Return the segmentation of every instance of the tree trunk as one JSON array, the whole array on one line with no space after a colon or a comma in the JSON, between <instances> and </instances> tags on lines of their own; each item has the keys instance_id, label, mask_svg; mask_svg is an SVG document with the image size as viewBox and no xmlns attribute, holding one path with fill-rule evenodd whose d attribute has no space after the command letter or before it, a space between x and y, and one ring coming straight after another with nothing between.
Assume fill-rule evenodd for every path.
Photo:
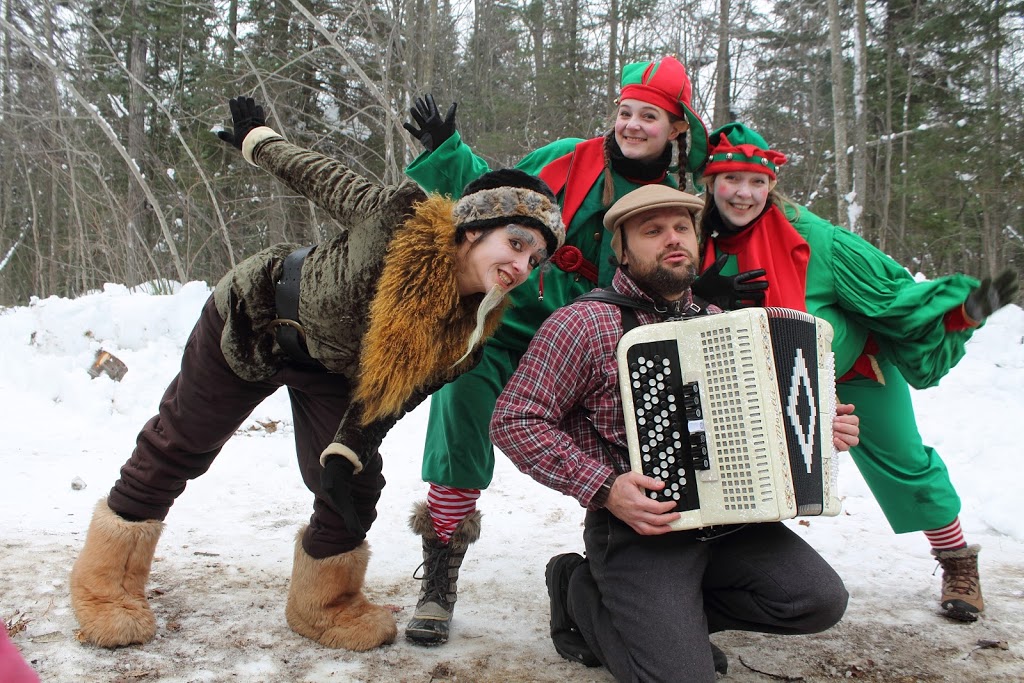
<instances>
[{"instance_id":1,"label":"tree trunk","mask_svg":"<svg viewBox=\"0 0 1024 683\"><path fill-rule=\"evenodd\" d=\"M867 59L867 24L865 0L855 0L855 20L856 28L854 56L854 122L853 189L857 210L851 213L849 227L856 234L863 235L865 222L864 215L868 200L867 193Z\"/></svg>"},{"instance_id":2,"label":"tree trunk","mask_svg":"<svg viewBox=\"0 0 1024 683\"><path fill-rule=\"evenodd\" d=\"M134 25L131 34L129 64L131 78L128 112L127 150L132 161L143 175L146 138L146 120L144 92L140 84L146 82L146 67L148 44L143 21L143 9L141 0L133 0L132 5ZM140 243L132 242L127 246L129 257L127 279L127 284L136 284L144 279L142 267L143 258L137 250L150 248L146 216L146 199L136 179L130 178L127 190L129 213L128 219L139 236L147 241Z\"/></svg>"},{"instance_id":3,"label":"tree trunk","mask_svg":"<svg viewBox=\"0 0 1024 683\"><path fill-rule=\"evenodd\" d=\"M729 31L730 0L719 0L718 52L716 66L715 105L714 110L713 127L717 128L732 121L731 104L731 73L729 40L730 36Z\"/></svg>"},{"instance_id":4,"label":"tree trunk","mask_svg":"<svg viewBox=\"0 0 1024 683\"><path fill-rule=\"evenodd\" d=\"M424 92L431 92L433 88L435 72L435 47L438 43L437 31L438 9L438 0L426 0L428 13L427 30L424 43L424 50L422 55L423 61L423 71L425 83L423 84Z\"/></svg>"},{"instance_id":5,"label":"tree trunk","mask_svg":"<svg viewBox=\"0 0 1024 683\"><path fill-rule=\"evenodd\" d=\"M834 129L835 160L835 183L837 219L840 224L850 227L850 208L847 200L850 190L850 184L848 172L848 155L845 77L843 65L842 30L838 0L827 0L829 23L829 37L831 56L831 81Z\"/></svg>"},{"instance_id":6,"label":"tree trunk","mask_svg":"<svg viewBox=\"0 0 1024 683\"><path fill-rule=\"evenodd\" d=\"M228 74L234 74L235 54L237 36L238 18L238 0L229 0L228 7L227 27L229 34L225 44L225 66Z\"/></svg>"},{"instance_id":7,"label":"tree trunk","mask_svg":"<svg viewBox=\"0 0 1024 683\"><path fill-rule=\"evenodd\" d=\"M619 12L619 0L610 0L609 19L608 62L606 100L609 103L613 102L618 94L619 85L618 48Z\"/></svg>"}]
</instances>

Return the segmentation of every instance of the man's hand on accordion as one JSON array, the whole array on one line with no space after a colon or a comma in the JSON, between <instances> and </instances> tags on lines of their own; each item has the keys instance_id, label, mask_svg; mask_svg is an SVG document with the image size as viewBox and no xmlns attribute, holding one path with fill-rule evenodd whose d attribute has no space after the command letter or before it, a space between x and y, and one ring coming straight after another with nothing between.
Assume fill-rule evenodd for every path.
<instances>
[{"instance_id":1,"label":"man's hand on accordion","mask_svg":"<svg viewBox=\"0 0 1024 683\"><path fill-rule=\"evenodd\" d=\"M850 404L837 403L837 414L833 421L833 443L838 451L848 451L859 443L859 417L853 414L855 406Z\"/></svg>"},{"instance_id":2,"label":"man's hand on accordion","mask_svg":"<svg viewBox=\"0 0 1024 683\"><path fill-rule=\"evenodd\" d=\"M615 479L608 496L605 506L609 511L639 534L644 535L658 535L673 531L668 525L680 517L678 512L670 512L675 506L675 502L658 502L647 497L645 490L661 490L666 485L662 481L631 471L618 475Z\"/></svg>"}]
</instances>

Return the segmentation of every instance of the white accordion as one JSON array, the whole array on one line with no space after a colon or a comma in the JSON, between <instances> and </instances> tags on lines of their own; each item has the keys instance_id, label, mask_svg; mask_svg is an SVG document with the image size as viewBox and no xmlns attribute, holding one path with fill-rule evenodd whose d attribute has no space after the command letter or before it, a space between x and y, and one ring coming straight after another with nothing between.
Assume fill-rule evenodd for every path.
<instances>
[{"instance_id":1,"label":"white accordion","mask_svg":"<svg viewBox=\"0 0 1024 683\"><path fill-rule=\"evenodd\" d=\"M671 525L677 531L717 525L776 521L800 516L837 515L842 507L837 490L837 459L832 440L832 422L836 413L835 370L831 344L833 333L830 323L805 313L785 308L748 308L732 312L640 326L625 333L619 342L617 356L631 469L666 482L664 490L647 492L652 499L675 502L681 517Z\"/></svg>"}]
</instances>

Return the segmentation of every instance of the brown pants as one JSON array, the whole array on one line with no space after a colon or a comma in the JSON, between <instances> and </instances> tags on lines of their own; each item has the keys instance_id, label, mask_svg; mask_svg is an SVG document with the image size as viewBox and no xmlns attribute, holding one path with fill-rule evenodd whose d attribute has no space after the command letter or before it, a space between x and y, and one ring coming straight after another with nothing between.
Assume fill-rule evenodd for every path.
<instances>
[{"instance_id":1,"label":"brown pants","mask_svg":"<svg viewBox=\"0 0 1024 683\"><path fill-rule=\"evenodd\" d=\"M184 348L180 371L167 388L161 400L158 414L148 421L138 436L136 449L124 466L107 499L112 511L131 518L163 520L188 481L205 474L225 443L258 405L282 386L287 386L293 417L297 458L304 483L315 496L310 523L303 540L303 547L313 558L322 558L353 550L361 541L348 532L341 516L336 513L321 488L319 455L334 437L340 419L349 405L351 389L348 379L341 375L286 366L266 380L252 383L241 379L230 369L219 347L224 323L210 297ZM362 524L368 531L376 517L376 503L385 484L379 453L367 459L364 470L353 479L353 500Z\"/></svg>"}]
</instances>

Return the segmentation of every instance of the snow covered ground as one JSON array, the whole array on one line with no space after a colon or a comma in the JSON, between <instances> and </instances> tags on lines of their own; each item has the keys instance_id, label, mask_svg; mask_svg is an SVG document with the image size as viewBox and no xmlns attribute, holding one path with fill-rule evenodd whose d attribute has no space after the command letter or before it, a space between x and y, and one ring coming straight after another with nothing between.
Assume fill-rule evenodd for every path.
<instances>
[{"instance_id":1,"label":"snow covered ground","mask_svg":"<svg viewBox=\"0 0 1024 683\"><path fill-rule=\"evenodd\" d=\"M148 587L159 630L152 643L112 651L79 644L68 597L68 572L81 545L95 501L105 495L178 365L181 348L210 290L202 283L189 283L168 296L133 292L117 285L75 300L52 298L0 312L0 411L5 444L0 452L0 613L16 645L44 681L209 681L608 682L608 673L561 660L548 641L544 565L552 554L581 550L582 511L576 503L534 483L499 456L494 485L482 496L483 535L465 559L451 642L431 650L399 642L365 654L328 650L289 631L283 615L295 533L308 517L310 502L295 465L287 397L280 392L260 406L204 477L190 484L169 514ZM847 583L852 598L844 622L826 633L799 638L730 633L713 637L730 655L730 680L1024 681L1024 532L1021 427L1024 422L1024 311L1012 305L996 314L969 344L967 356L938 388L914 393L922 434L944 456L963 501L962 521L970 542L982 544L981 562L987 612L976 625L952 624L936 614L939 578L922 534L893 535L849 457L842 460L843 515L792 525L834 565ZM415 602L418 586L411 576L420 560L419 540L406 527L411 504L425 495L418 467L427 413L425 405L401 421L384 442L386 487L370 538L373 550L367 582L370 599L393 606L401 630ZM120 383L85 372L101 346L125 362L129 371Z\"/></svg>"}]
</instances>

